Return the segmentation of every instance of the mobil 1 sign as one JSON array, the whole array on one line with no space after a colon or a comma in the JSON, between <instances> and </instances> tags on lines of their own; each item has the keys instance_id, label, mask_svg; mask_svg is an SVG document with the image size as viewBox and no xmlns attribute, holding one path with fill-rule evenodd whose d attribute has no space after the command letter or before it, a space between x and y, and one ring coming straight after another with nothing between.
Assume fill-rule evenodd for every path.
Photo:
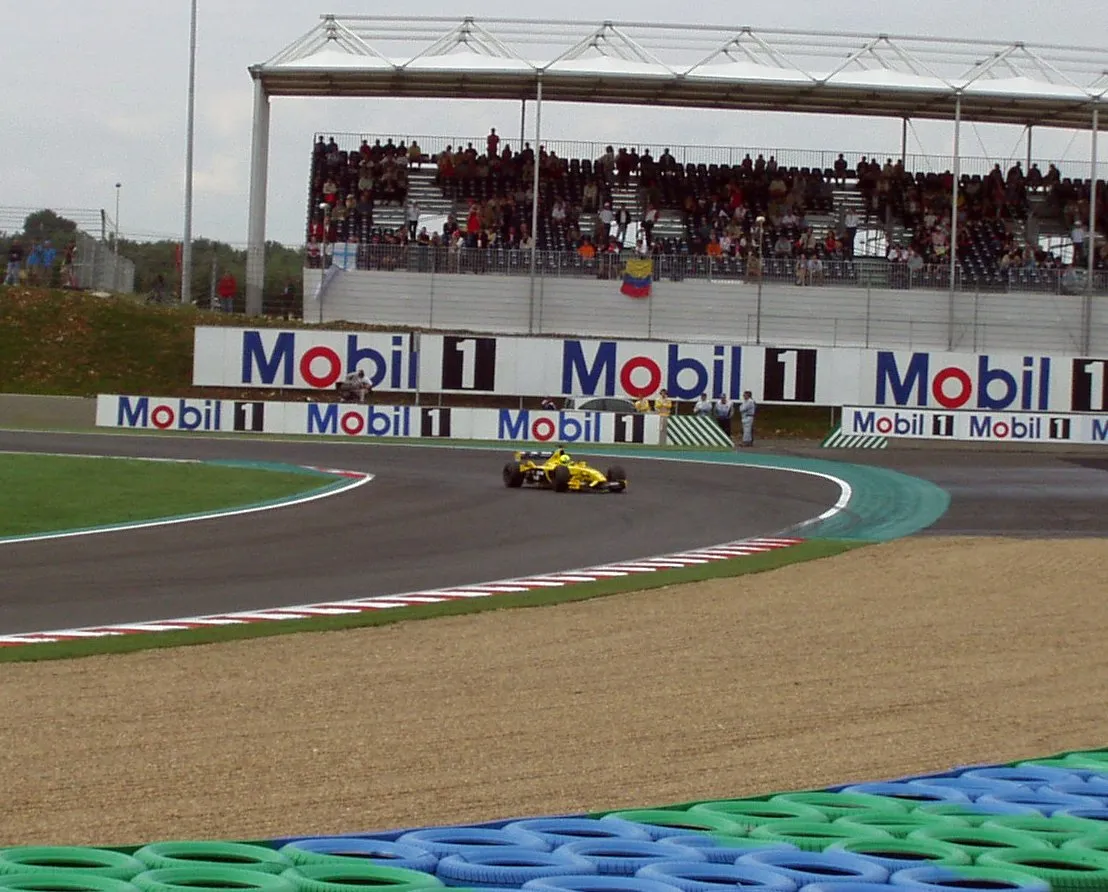
<instances>
[{"instance_id":1,"label":"mobil 1 sign","mask_svg":"<svg viewBox=\"0 0 1108 892\"><path fill-rule=\"evenodd\" d=\"M819 378L820 350L808 349L748 347L729 343L682 343L657 341L455 336L431 337L424 335L421 339L419 387L427 393L441 388L441 392L542 396L627 398L654 397L664 388L673 399L694 401L704 393L738 399L748 389L761 401L811 403L830 399L835 388L822 385ZM850 355L846 380L856 380L857 359Z\"/></svg>"},{"instance_id":2,"label":"mobil 1 sign","mask_svg":"<svg viewBox=\"0 0 1108 892\"><path fill-rule=\"evenodd\" d=\"M847 407L842 410L841 432L848 436L863 435L910 439L1033 444L1074 445L1108 445L1108 415L1082 414L1026 413L925 410L893 410L883 407Z\"/></svg>"}]
</instances>

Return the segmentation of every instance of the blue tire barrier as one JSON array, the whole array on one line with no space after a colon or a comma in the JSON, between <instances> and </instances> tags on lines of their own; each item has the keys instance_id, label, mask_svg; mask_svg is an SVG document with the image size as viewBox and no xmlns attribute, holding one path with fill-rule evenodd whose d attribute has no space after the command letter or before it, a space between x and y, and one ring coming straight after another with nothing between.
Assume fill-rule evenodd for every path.
<instances>
[{"instance_id":1,"label":"blue tire barrier","mask_svg":"<svg viewBox=\"0 0 1108 892\"><path fill-rule=\"evenodd\" d=\"M990 827L983 825L965 828L925 827L910 833L907 839L937 841L958 846L964 850L976 861L979 856L987 852L1004 848L1051 847L1051 843L1035 835L1010 828L999 827Z\"/></svg>"},{"instance_id":2,"label":"blue tire barrier","mask_svg":"<svg viewBox=\"0 0 1108 892\"><path fill-rule=\"evenodd\" d=\"M440 858L455 854L477 854L492 847L518 847L531 848L537 851L550 851L552 846L537 835L523 830L494 829L470 827L453 827L423 829L405 833L396 840L400 843L418 846Z\"/></svg>"},{"instance_id":3,"label":"blue tire barrier","mask_svg":"<svg viewBox=\"0 0 1108 892\"><path fill-rule=\"evenodd\" d=\"M341 864L327 863L305 864L285 871L281 876L291 881L299 892L363 892L368 886L380 892L410 892L427 889L441 889L444 884L434 875L421 872L381 865L366 861L355 861Z\"/></svg>"},{"instance_id":4,"label":"blue tire barrier","mask_svg":"<svg viewBox=\"0 0 1108 892\"><path fill-rule=\"evenodd\" d=\"M789 876L799 886L824 882L856 882L876 884L886 883L890 875L887 869L864 857L843 852L810 852L804 851L792 852L768 851L752 853L739 859L736 864L766 867Z\"/></svg>"},{"instance_id":5,"label":"blue tire barrier","mask_svg":"<svg viewBox=\"0 0 1108 892\"><path fill-rule=\"evenodd\" d=\"M264 846L233 842L180 840L158 842L144 846L135 851L134 857L145 865L148 870L196 867L200 866L223 867L273 874L279 874L293 865L286 856L275 850Z\"/></svg>"},{"instance_id":6,"label":"blue tire barrier","mask_svg":"<svg viewBox=\"0 0 1108 892\"><path fill-rule=\"evenodd\" d=\"M981 825L982 828L995 828L1012 830L1026 834L1039 839L1051 845L1059 846L1065 841L1097 832L1100 826L1079 818L1068 816L1047 816L1041 815L1001 815L992 817Z\"/></svg>"},{"instance_id":7,"label":"blue tire barrier","mask_svg":"<svg viewBox=\"0 0 1108 892\"><path fill-rule=\"evenodd\" d=\"M136 876L132 882L143 892L191 892L197 890L236 892L296 892L297 887L290 879L270 873L234 867L201 863L194 866L151 869Z\"/></svg>"},{"instance_id":8,"label":"blue tire barrier","mask_svg":"<svg viewBox=\"0 0 1108 892\"><path fill-rule=\"evenodd\" d=\"M1048 786L1052 784L1075 779L1076 775L1072 771L1063 768L1040 765L1023 765L1018 767L1006 766L983 767L968 770L961 776L993 778L1012 781L1034 787Z\"/></svg>"},{"instance_id":9,"label":"blue tire barrier","mask_svg":"<svg viewBox=\"0 0 1108 892\"><path fill-rule=\"evenodd\" d=\"M644 826L654 840L683 833L699 834L715 832L738 836L744 835L746 830L744 826L724 815L704 812L694 813L687 811L660 809L637 809L611 812L603 816L600 820L621 820Z\"/></svg>"},{"instance_id":10,"label":"blue tire barrier","mask_svg":"<svg viewBox=\"0 0 1108 892\"><path fill-rule=\"evenodd\" d=\"M868 794L833 793L822 791L808 791L779 794L771 798L769 802L797 803L814 807L826 815L830 820L863 811L884 811L905 812L911 810L907 803L896 799Z\"/></svg>"},{"instance_id":11,"label":"blue tire barrier","mask_svg":"<svg viewBox=\"0 0 1108 892\"><path fill-rule=\"evenodd\" d=\"M553 847L586 839L599 839L618 838L648 840L651 838L647 828L628 822L603 821L593 818L538 818L512 822L504 827L505 831L520 830L534 834Z\"/></svg>"},{"instance_id":12,"label":"blue tire barrier","mask_svg":"<svg viewBox=\"0 0 1108 892\"><path fill-rule=\"evenodd\" d=\"M959 815L930 813L918 809L905 813L885 813L881 812L863 813L836 819L834 823L860 830L864 828L877 828L899 839L905 839L912 831L925 827L934 827L945 826L949 828L970 826L969 822Z\"/></svg>"},{"instance_id":13,"label":"blue tire barrier","mask_svg":"<svg viewBox=\"0 0 1108 892\"><path fill-rule=\"evenodd\" d=\"M1096 833L1108 831L1108 805L1097 808L1065 808L1055 812L1052 817L1059 818L1076 818L1087 821L1098 822L1101 826L1101 830L1093 830L1090 824L1090 832Z\"/></svg>"},{"instance_id":14,"label":"blue tire barrier","mask_svg":"<svg viewBox=\"0 0 1108 892\"><path fill-rule=\"evenodd\" d=\"M1084 836L1064 842L1059 848L1066 850L1074 849L1083 850L1091 850L1104 853L1108 853L1108 832L1097 835ZM0 885L4 879L0 876Z\"/></svg>"},{"instance_id":15,"label":"blue tire barrier","mask_svg":"<svg viewBox=\"0 0 1108 892\"><path fill-rule=\"evenodd\" d=\"M0 889L10 892L138 892L138 888L128 881L111 877L95 875L72 869L51 870L45 869L30 873L8 874L0 875Z\"/></svg>"},{"instance_id":16,"label":"blue tire barrier","mask_svg":"<svg viewBox=\"0 0 1108 892\"><path fill-rule=\"evenodd\" d=\"M980 866L989 866L1012 869L1033 874L1048 883L1053 892L1084 892L1088 890L1100 890L1108 887L1108 855L1091 849L1054 849L1050 850L1034 849L1009 849L982 855L978 862Z\"/></svg>"},{"instance_id":17,"label":"blue tire barrier","mask_svg":"<svg viewBox=\"0 0 1108 892\"><path fill-rule=\"evenodd\" d=\"M869 794L901 800L910 806L924 804L930 802L970 802L971 798L964 792L954 787L928 784L920 782L878 782L858 784L847 787L843 792L850 793Z\"/></svg>"},{"instance_id":18,"label":"blue tire barrier","mask_svg":"<svg viewBox=\"0 0 1108 892\"><path fill-rule=\"evenodd\" d=\"M824 882L807 884L799 888L799 892L889 892L888 884L877 884L845 881L847 882Z\"/></svg>"},{"instance_id":19,"label":"blue tire barrier","mask_svg":"<svg viewBox=\"0 0 1108 892\"><path fill-rule=\"evenodd\" d=\"M1065 781L1050 785L1049 789L1054 792L1097 797L1103 799L1108 798L1108 776L1090 775L1069 781Z\"/></svg>"},{"instance_id":20,"label":"blue tire barrier","mask_svg":"<svg viewBox=\"0 0 1108 892\"><path fill-rule=\"evenodd\" d=\"M560 848L548 853L521 848L497 848L492 852L465 855L450 855L439 861L436 875L449 886L479 886L518 889L526 882L555 876L587 874L593 872L592 864L586 859Z\"/></svg>"},{"instance_id":21,"label":"blue tire barrier","mask_svg":"<svg viewBox=\"0 0 1108 892\"><path fill-rule=\"evenodd\" d=\"M720 814L750 830L757 826L784 820L828 821L828 816L816 806L800 803L773 801L724 800L720 801L698 803L688 810L693 814L705 813Z\"/></svg>"},{"instance_id":22,"label":"blue tire barrier","mask_svg":"<svg viewBox=\"0 0 1108 892\"><path fill-rule=\"evenodd\" d=\"M681 892L676 886L650 879L633 876L601 875L583 875L577 876L556 877L529 881L521 889L536 892Z\"/></svg>"},{"instance_id":23,"label":"blue tire barrier","mask_svg":"<svg viewBox=\"0 0 1108 892\"><path fill-rule=\"evenodd\" d=\"M737 886L752 892L795 892L797 887L794 881L783 874L770 869L746 865L675 861L648 865L637 872L636 876L652 879L678 887L683 892L723 892L727 889L735 890Z\"/></svg>"},{"instance_id":24,"label":"blue tire barrier","mask_svg":"<svg viewBox=\"0 0 1108 892\"><path fill-rule=\"evenodd\" d=\"M972 892L977 889L983 892L1051 892L1051 887L1047 882L1022 871L972 865L961 867L921 867L898 871L891 876L891 885L920 892Z\"/></svg>"},{"instance_id":25,"label":"blue tire barrier","mask_svg":"<svg viewBox=\"0 0 1108 892\"><path fill-rule=\"evenodd\" d=\"M669 860L708 861L702 849L684 846L676 842L646 841L622 839L603 841L589 840L566 844L558 849L585 858L591 863L595 872L601 875L631 877L640 869L652 863Z\"/></svg>"},{"instance_id":26,"label":"blue tire barrier","mask_svg":"<svg viewBox=\"0 0 1108 892\"><path fill-rule=\"evenodd\" d=\"M972 799L990 793L1017 792L1028 792L1034 790L1036 786L996 778L980 777L971 777L962 775L948 778L938 778L928 782L930 786L948 787L960 790Z\"/></svg>"},{"instance_id":27,"label":"blue tire barrier","mask_svg":"<svg viewBox=\"0 0 1108 892\"><path fill-rule=\"evenodd\" d=\"M733 865L738 858L753 851L764 851L770 849L799 850L797 846L787 842L753 839L749 837L728 837L708 835L700 836L683 834L673 837L669 837L659 840L662 844L671 842L679 845L695 848L700 851L708 862L713 863Z\"/></svg>"},{"instance_id":28,"label":"blue tire barrier","mask_svg":"<svg viewBox=\"0 0 1108 892\"><path fill-rule=\"evenodd\" d=\"M417 846L361 837L319 837L299 840L285 844L279 850L295 867L303 864L336 862L345 863L361 858L384 865L429 873L433 874L438 860L436 856Z\"/></svg>"},{"instance_id":29,"label":"blue tire barrier","mask_svg":"<svg viewBox=\"0 0 1108 892\"><path fill-rule=\"evenodd\" d=\"M1094 797L1063 793L1057 793L1045 788L1041 788L1023 793L986 794L976 801L981 804L1016 805L1029 807L1044 815L1049 816L1060 809L1081 807L1092 808L1099 807L1104 804Z\"/></svg>"},{"instance_id":30,"label":"blue tire barrier","mask_svg":"<svg viewBox=\"0 0 1108 892\"><path fill-rule=\"evenodd\" d=\"M755 828L748 838L769 841L789 842L802 850L816 852L822 851L838 841L863 838L892 839L891 833L874 826L861 826L855 827L835 821L826 823L798 821L787 822L783 821Z\"/></svg>"},{"instance_id":31,"label":"blue tire barrier","mask_svg":"<svg viewBox=\"0 0 1108 892\"><path fill-rule=\"evenodd\" d=\"M973 863L972 857L963 849L955 845L931 840L890 839L886 840L848 840L833 844L827 851L843 851L869 859L886 868L890 874L898 870L927 865L967 865Z\"/></svg>"},{"instance_id":32,"label":"blue tire barrier","mask_svg":"<svg viewBox=\"0 0 1108 892\"><path fill-rule=\"evenodd\" d=\"M132 856L109 850L88 847L66 846L19 846L0 849L0 874L28 874L48 871L54 873L74 871L113 879L128 880L147 869L145 864Z\"/></svg>"}]
</instances>

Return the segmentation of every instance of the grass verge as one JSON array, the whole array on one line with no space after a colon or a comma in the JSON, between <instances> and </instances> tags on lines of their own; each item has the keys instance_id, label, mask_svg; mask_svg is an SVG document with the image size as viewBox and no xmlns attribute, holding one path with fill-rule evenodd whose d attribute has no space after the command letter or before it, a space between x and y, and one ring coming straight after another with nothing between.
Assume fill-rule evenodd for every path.
<instances>
[{"instance_id":1,"label":"grass verge","mask_svg":"<svg viewBox=\"0 0 1108 892\"><path fill-rule=\"evenodd\" d=\"M51 643L0 647L0 663L66 659L109 654L122 654L153 649L220 643L287 634L335 631L483 612L491 610L542 607L687 583L766 572L792 564L837 555L866 544L854 541L812 540L788 548L691 567L623 577L517 594L494 595L487 598L457 600L406 608L399 607L347 615L295 620L273 621L179 631L129 635Z\"/></svg>"},{"instance_id":2,"label":"grass verge","mask_svg":"<svg viewBox=\"0 0 1108 892\"><path fill-rule=\"evenodd\" d=\"M320 488L328 481L321 476L297 472L199 463L160 462L104 457L83 457L9 453L0 455L0 486L4 507L0 515L0 538L91 528L175 517L236 508L283 499Z\"/></svg>"}]
</instances>

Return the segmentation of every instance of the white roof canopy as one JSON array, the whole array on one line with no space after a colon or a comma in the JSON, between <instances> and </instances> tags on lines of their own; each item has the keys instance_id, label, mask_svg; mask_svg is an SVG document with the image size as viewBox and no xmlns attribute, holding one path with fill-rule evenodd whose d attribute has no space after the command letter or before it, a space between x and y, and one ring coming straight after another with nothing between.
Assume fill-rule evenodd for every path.
<instances>
[{"instance_id":1,"label":"white roof canopy","mask_svg":"<svg viewBox=\"0 0 1108 892\"><path fill-rule=\"evenodd\" d=\"M962 118L969 121L1090 129L1092 110L1108 90L1108 52L1102 49L885 35L612 22L592 23L511 19L464 19L325 15L320 23L271 59L249 69L268 95L499 99L532 100L541 79L543 101L575 102L950 119L960 96Z\"/></svg>"}]
</instances>

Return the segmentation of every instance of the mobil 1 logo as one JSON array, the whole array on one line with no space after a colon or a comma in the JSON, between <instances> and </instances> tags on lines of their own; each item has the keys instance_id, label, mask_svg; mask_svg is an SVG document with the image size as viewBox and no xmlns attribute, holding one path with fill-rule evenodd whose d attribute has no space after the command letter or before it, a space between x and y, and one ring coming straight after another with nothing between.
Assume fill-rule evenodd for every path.
<instances>
[{"instance_id":1,"label":"mobil 1 logo","mask_svg":"<svg viewBox=\"0 0 1108 892\"><path fill-rule=\"evenodd\" d=\"M932 416L931 421L931 436L937 438L946 438L954 436L955 415L951 414L939 413Z\"/></svg>"},{"instance_id":2,"label":"mobil 1 logo","mask_svg":"<svg viewBox=\"0 0 1108 892\"><path fill-rule=\"evenodd\" d=\"M241 432L264 432L264 416L265 404L261 402L235 402L233 414L233 430Z\"/></svg>"},{"instance_id":3,"label":"mobil 1 logo","mask_svg":"<svg viewBox=\"0 0 1108 892\"><path fill-rule=\"evenodd\" d=\"M429 407L420 410L420 437L434 437L449 438L451 434L451 408Z\"/></svg>"},{"instance_id":4,"label":"mobil 1 logo","mask_svg":"<svg viewBox=\"0 0 1108 892\"><path fill-rule=\"evenodd\" d=\"M491 392L495 391L497 343L495 338L443 336L441 386L443 391L468 391Z\"/></svg>"},{"instance_id":5,"label":"mobil 1 logo","mask_svg":"<svg viewBox=\"0 0 1108 892\"><path fill-rule=\"evenodd\" d=\"M1070 440L1072 433L1072 423L1070 418L1062 417L1051 417L1048 422L1047 429L1047 437L1052 440Z\"/></svg>"},{"instance_id":6,"label":"mobil 1 logo","mask_svg":"<svg viewBox=\"0 0 1108 892\"><path fill-rule=\"evenodd\" d=\"M645 435L645 417L640 414L617 413L612 416L613 430L613 440L617 443L643 443Z\"/></svg>"},{"instance_id":7,"label":"mobil 1 logo","mask_svg":"<svg viewBox=\"0 0 1108 892\"><path fill-rule=\"evenodd\" d=\"M817 358L818 351L814 349L792 349L766 348L764 355L763 382L763 400L767 402L791 402L814 403L816 398Z\"/></svg>"},{"instance_id":8,"label":"mobil 1 logo","mask_svg":"<svg viewBox=\"0 0 1108 892\"><path fill-rule=\"evenodd\" d=\"M1079 358L1072 361L1072 383L1071 406L1072 411L1108 412L1108 359L1095 359Z\"/></svg>"}]
</instances>

